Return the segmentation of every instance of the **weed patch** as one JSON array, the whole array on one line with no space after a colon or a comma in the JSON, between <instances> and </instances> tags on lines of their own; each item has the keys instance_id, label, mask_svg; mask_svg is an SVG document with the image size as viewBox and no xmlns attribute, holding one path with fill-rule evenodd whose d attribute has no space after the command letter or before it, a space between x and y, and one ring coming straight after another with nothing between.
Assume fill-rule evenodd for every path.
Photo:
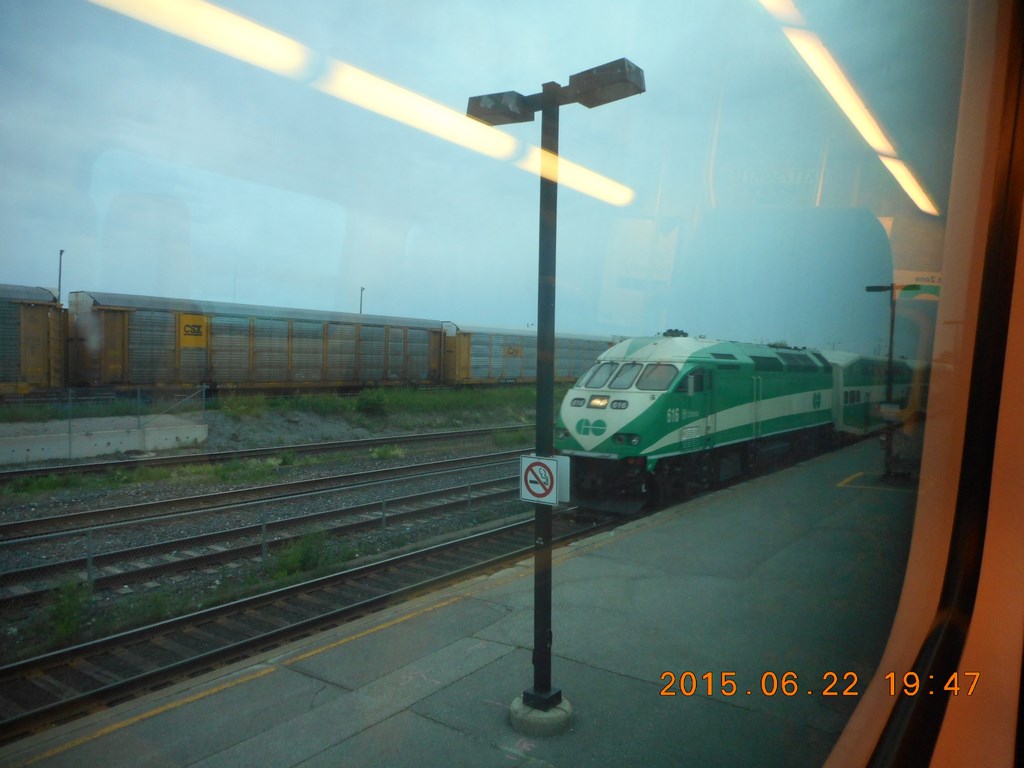
<instances>
[{"instance_id":1,"label":"weed patch","mask_svg":"<svg viewBox=\"0 0 1024 768\"><path fill-rule=\"evenodd\" d=\"M225 483L238 483L254 485L266 483L273 479L279 462L273 458L269 459L243 460L232 460L215 465L212 469L213 478Z\"/></svg>"},{"instance_id":2,"label":"weed patch","mask_svg":"<svg viewBox=\"0 0 1024 768\"><path fill-rule=\"evenodd\" d=\"M535 432L533 428L525 428L496 432L491 435L492 443L496 448L503 449L510 449L524 446L528 446L535 441Z\"/></svg>"},{"instance_id":3,"label":"weed patch","mask_svg":"<svg viewBox=\"0 0 1024 768\"><path fill-rule=\"evenodd\" d=\"M93 591L86 582L69 582L54 591L48 614L49 631L58 643L68 643L78 638L84 629L88 615Z\"/></svg>"},{"instance_id":4,"label":"weed patch","mask_svg":"<svg viewBox=\"0 0 1024 768\"><path fill-rule=\"evenodd\" d=\"M224 414L235 420L240 420L244 417L258 417L266 413L269 407L267 399L264 395L232 395L218 398L215 405Z\"/></svg>"},{"instance_id":5,"label":"weed patch","mask_svg":"<svg viewBox=\"0 0 1024 768\"><path fill-rule=\"evenodd\" d=\"M370 454L374 459L381 460L403 458L405 455L405 450L399 446L387 445L374 447L370 450Z\"/></svg>"},{"instance_id":6,"label":"weed patch","mask_svg":"<svg viewBox=\"0 0 1024 768\"><path fill-rule=\"evenodd\" d=\"M362 415L374 417L382 417L388 414L389 410L389 399L384 390L378 389L366 389L359 393L356 403L356 410Z\"/></svg>"},{"instance_id":7,"label":"weed patch","mask_svg":"<svg viewBox=\"0 0 1024 768\"><path fill-rule=\"evenodd\" d=\"M325 562L326 538L322 531L305 535L298 541L288 545L277 554L273 561L270 571L271 577L278 581L286 580L290 577L299 574L309 573L315 571Z\"/></svg>"}]
</instances>

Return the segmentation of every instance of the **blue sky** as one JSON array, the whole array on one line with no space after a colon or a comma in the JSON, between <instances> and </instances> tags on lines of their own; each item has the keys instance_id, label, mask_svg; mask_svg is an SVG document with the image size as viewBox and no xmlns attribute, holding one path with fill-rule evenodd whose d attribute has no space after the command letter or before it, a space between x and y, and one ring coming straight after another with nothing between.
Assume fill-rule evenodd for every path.
<instances>
[{"instance_id":1,"label":"blue sky","mask_svg":"<svg viewBox=\"0 0 1024 768\"><path fill-rule=\"evenodd\" d=\"M56 287L58 251L64 249L63 291L92 290L355 312L363 294L366 312L523 329L535 320L538 179L511 164L487 158L266 71L80 0L11 0L0 5L0 163L0 282ZM775 23L754 0L713 3L648 0L610 11L597 2L280 2L235 0L222 6L300 42L322 57L347 62L462 112L469 96L503 90L538 91L541 84L623 56L645 69L648 93L591 110L572 104L561 109L562 156L633 188L634 202L618 208L563 187L559 199L557 327L566 332L637 335L679 326L710 337L769 340L873 352L886 330L888 305L862 287L891 279L884 246L860 258L822 243L786 239L793 212L822 206L896 217L902 232L923 228L903 196L786 43ZM958 85L948 72L907 65L935 48L910 13L876 32L880 3L815 3L800 5L880 107L880 115L938 198L948 184L948 147L933 138L950 134ZM940 257L933 235L897 251L897 268L936 270ZM526 146L539 143L539 121L501 128ZM946 27L960 26L954 8Z\"/></svg>"}]
</instances>

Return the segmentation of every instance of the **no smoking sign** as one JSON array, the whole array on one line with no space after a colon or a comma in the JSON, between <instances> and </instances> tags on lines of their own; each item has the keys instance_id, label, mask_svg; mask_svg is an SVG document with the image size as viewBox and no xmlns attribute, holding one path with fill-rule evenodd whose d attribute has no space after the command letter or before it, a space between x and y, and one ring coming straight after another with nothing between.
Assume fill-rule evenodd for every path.
<instances>
[{"instance_id":1,"label":"no smoking sign","mask_svg":"<svg viewBox=\"0 0 1024 768\"><path fill-rule=\"evenodd\" d=\"M520 458L520 500L551 505L569 501L569 457L564 456L550 457L524 456Z\"/></svg>"}]
</instances>

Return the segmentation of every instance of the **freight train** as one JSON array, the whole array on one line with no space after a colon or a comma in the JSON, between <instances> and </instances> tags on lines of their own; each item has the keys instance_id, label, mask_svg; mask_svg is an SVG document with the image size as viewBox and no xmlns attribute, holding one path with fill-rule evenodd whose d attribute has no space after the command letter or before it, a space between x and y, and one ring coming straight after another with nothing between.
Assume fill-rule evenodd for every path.
<instances>
[{"instance_id":1,"label":"freight train","mask_svg":"<svg viewBox=\"0 0 1024 768\"><path fill-rule=\"evenodd\" d=\"M371 386L460 386L533 383L536 379L536 335L528 332L467 326L445 321L292 309L83 291L71 292L67 310L45 289L0 284L0 396L46 393L65 386L118 390L194 388L205 384L213 391L349 391ZM614 339L559 333L555 343L556 379L571 384Z\"/></svg>"},{"instance_id":2,"label":"freight train","mask_svg":"<svg viewBox=\"0 0 1024 768\"><path fill-rule=\"evenodd\" d=\"M829 448L845 436L856 438L881 430L885 423L882 406L887 390L888 358L778 346L708 340L673 332L662 336L627 339L608 349L565 395L556 423L555 450L572 457L571 484L574 502L585 508L633 514L648 502L665 502L795 456L809 455ZM892 402L901 408L887 415L899 419L906 412L924 414L927 368L896 359L892 373Z\"/></svg>"}]
</instances>

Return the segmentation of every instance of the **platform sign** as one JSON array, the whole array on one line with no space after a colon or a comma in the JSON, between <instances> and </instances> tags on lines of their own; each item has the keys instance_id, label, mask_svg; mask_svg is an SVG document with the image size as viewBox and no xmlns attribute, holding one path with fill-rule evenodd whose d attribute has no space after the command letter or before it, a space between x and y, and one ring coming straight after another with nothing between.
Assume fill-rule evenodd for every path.
<instances>
[{"instance_id":1,"label":"platform sign","mask_svg":"<svg viewBox=\"0 0 1024 768\"><path fill-rule=\"evenodd\" d=\"M531 456L520 457L520 500L551 505L569 501L569 456L547 457Z\"/></svg>"}]
</instances>

